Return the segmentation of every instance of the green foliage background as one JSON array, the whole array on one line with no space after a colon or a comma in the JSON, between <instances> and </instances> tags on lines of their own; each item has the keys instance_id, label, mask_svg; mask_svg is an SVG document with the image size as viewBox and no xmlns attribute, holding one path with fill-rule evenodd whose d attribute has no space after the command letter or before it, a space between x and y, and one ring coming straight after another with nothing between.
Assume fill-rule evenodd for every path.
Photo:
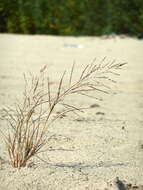
<instances>
[{"instance_id":1,"label":"green foliage background","mask_svg":"<svg viewBox=\"0 0 143 190\"><path fill-rule=\"evenodd\" d=\"M76 36L83 35L101 35L114 33L119 34L127 34L139 37L143 37L143 0L0 0L0 32L12 33L35 34L42 34L65 35L72 35Z\"/></svg>"}]
</instances>

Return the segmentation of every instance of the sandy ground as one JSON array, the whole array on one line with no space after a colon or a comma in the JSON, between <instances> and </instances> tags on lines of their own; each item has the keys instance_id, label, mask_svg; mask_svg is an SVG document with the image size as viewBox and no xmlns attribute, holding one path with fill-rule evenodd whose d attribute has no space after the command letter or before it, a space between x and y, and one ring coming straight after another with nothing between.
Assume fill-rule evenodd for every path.
<instances>
[{"instance_id":1,"label":"sandy ground","mask_svg":"<svg viewBox=\"0 0 143 190\"><path fill-rule=\"evenodd\" d=\"M126 37L123 39L116 37L109 39L90 37L83 37L79 38L69 37L33 36L12 35L2 34L0 36L0 108L4 105L11 105L14 101L16 97L21 95L24 87L23 74L29 72L37 73L42 66L46 64L50 74L51 80L55 82L59 80L62 72L72 66L74 60L76 61L77 73L82 69L84 65L90 63L93 58L97 57L97 64L105 55L110 60L115 59L119 62L129 62L121 71L120 75L117 79L118 83L113 88L116 94L106 95L101 95L105 101L100 102L86 98L77 98L70 101L76 101L80 105L84 104L90 106L94 104L99 104L100 106L88 110L77 118L71 116L57 121L49 130L49 134L54 135L48 145L48 150L39 154L39 157L44 159L34 158L28 166L19 170L11 167L7 162L2 164L0 171L0 190L82 190L111 189L117 189L115 182L116 176L124 183L140 185L140 190L143 183L143 41ZM8 158L4 143L0 137L0 157L6 161ZM3 122L0 122L0 127L2 131L7 130Z\"/></svg>"}]
</instances>

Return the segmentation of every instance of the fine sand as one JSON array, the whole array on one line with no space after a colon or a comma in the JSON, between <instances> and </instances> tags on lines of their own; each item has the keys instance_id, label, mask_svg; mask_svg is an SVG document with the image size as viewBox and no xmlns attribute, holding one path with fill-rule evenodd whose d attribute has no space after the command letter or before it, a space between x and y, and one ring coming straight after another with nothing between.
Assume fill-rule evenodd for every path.
<instances>
[{"instance_id":1,"label":"fine sand","mask_svg":"<svg viewBox=\"0 0 143 190\"><path fill-rule=\"evenodd\" d=\"M38 156L31 159L27 167L19 169L12 168L7 161L9 160L3 140L0 137L0 158L1 162L0 175L0 190L78 190L115 189L119 188L121 190L121 184L115 183L117 176L122 184L132 184L132 189L143 189L143 93L143 40L139 40L127 37L122 38L117 36L110 38L84 37L77 38L73 37L67 37L41 36L16 35L0 34L0 108L6 105L12 105L17 97L21 97L24 87L23 73L31 72L36 74L45 65L47 65L49 74L52 82L55 83L59 80L63 71L70 69L74 60L76 63L75 78L77 77L85 65L89 63L96 57L98 63L106 56L108 60L116 59L119 62L128 62L120 72L120 76L116 77L117 83L111 87L114 92L108 95L101 94L103 101L99 102L87 97L74 97L69 101L74 102L78 105L90 106L92 108L77 116L71 114L55 122L49 129L49 134L53 135L44 149ZM4 121L0 121L0 130L4 132L8 129Z\"/></svg>"}]
</instances>

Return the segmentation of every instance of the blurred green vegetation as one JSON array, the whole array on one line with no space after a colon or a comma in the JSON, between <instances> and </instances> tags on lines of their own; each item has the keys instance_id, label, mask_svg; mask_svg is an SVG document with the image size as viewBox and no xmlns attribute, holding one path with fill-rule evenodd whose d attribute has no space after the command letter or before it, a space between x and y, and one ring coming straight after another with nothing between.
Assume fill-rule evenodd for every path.
<instances>
[{"instance_id":1,"label":"blurred green vegetation","mask_svg":"<svg viewBox=\"0 0 143 190\"><path fill-rule=\"evenodd\" d=\"M72 35L76 36L85 35L100 35L116 33L117 34L127 34L132 36L143 37L143 0L0 0L0 32L11 33L34 34L42 34L65 35Z\"/></svg>"}]
</instances>

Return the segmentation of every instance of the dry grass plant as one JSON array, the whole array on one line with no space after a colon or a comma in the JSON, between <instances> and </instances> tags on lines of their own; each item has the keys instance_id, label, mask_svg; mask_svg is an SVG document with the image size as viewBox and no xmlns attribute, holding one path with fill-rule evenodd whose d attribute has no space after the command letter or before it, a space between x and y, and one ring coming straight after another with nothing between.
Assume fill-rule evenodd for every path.
<instances>
[{"instance_id":1,"label":"dry grass plant","mask_svg":"<svg viewBox=\"0 0 143 190\"><path fill-rule=\"evenodd\" d=\"M69 112L77 113L78 112L82 112L84 108L73 106L75 105L66 103L66 97L79 95L86 96L92 98L96 98L96 92L106 93L110 93L110 87L105 83L112 82L116 82L109 77L111 75L118 75L117 70L121 68L125 63L116 63L115 61L107 62L105 58L98 64L95 64L95 60L90 64L87 65L82 71L77 81L75 81L73 76L75 68L75 65L73 65L69 74L69 79L68 84L65 88L64 84L66 72L64 72L59 81L56 91L52 90L52 86L51 82L49 78L46 74L46 66L40 70L39 76L30 75L29 79L26 75L24 75L25 83L25 87L22 100L15 103L14 108L7 107L2 109L2 114L1 118L7 121L9 128L8 134L2 132L7 148L10 159L11 165L16 168L25 167L30 158L37 154L46 143L46 133L51 123L60 118L65 114ZM64 107L64 111L58 112L56 116L53 117L54 110L57 105L60 105ZM95 96L89 94L94 91L95 92Z\"/></svg>"}]
</instances>

